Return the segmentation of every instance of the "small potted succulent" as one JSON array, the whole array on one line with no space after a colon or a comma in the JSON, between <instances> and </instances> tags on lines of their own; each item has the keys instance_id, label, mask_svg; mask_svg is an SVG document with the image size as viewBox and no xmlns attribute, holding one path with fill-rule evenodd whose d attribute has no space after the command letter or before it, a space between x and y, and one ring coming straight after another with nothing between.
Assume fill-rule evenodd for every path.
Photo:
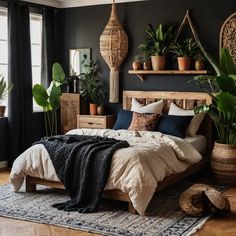
<instances>
[{"instance_id":1,"label":"small potted succulent","mask_svg":"<svg viewBox=\"0 0 236 236\"><path fill-rule=\"evenodd\" d=\"M143 58L139 55L138 55L134 57L134 62L133 60L132 66L133 70L142 70L143 66Z\"/></svg>"},{"instance_id":2,"label":"small potted succulent","mask_svg":"<svg viewBox=\"0 0 236 236\"><path fill-rule=\"evenodd\" d=\"M184 70L188 70L190 69L191 61L191 57L192 59L195 54L197 49L198 48L196 42L191 38L189 38L180 43L176 42L171 51L177 56L179 70L184 71Z\"/></svg>"},{"instance_id":3,"label":"small potted succulent","mask_svg":"<svg viewBox=\"0 0 236 236\"><path fill-rule=\"evenodd\" d=\"M97 74L99 69L97 65L96 61L91 60L90 64L84 66L88 68L88 72L79 74L80 82L80 92L82 96L89 100L90 104L90 115L97 115L98 107L100 105L104 102L104 98L103 85L100 79Z\"/></svg>"},{"instance_id":4,"label":"small potted succulent","mask_svg":"<svg viewBox=\"0 0 236 236\"><path fill-rule=\"evenodd\" d=\"M199 51L198 50L194 56L195 62L194 66L195 64L195 69L198 70L203 70L205 69L205 65L204 61L205 63L205 58L201 52Z\"/></svg>"},{"instance_id":5,"label":"small potted succulent","mask_svg":"<svg viewBox=\"0 0 236 236\"><path fill-rule=\"evenodd\" d=\"M147 36L144 43L140 45L139 44L139 49L145 53L149 55L151 55L152 66L153 70L162 70L165 68L166 60L166 55L169 50L170 49L174 39L175 33L175 26L173 25L167 24L163 25L161 24L157 27L156 31L154 28L152 24L148 24L148 29L147 27L146 34Z\"/></svg>"},{"instance_id":6,"label":"small potted succulent","mask_svg":"<svg viewBox=\"0 0 236 236\"><path fill-rule=\"evenodd\" d=\"M143 58L143 69L146 70L152 70L152 66L151 57L148 55L144 55Z\"/></svg>"},{"instance_id":7,"label":"small potted succulent","mask_svg":"<svg viewBox=\"0 0 236 236\"><path fill-rule=\"evenodd\" d=\"M13 84L11 83L8 87L7 85L5 79L4 81L4 77L1 73L0 76L0 117L4 117L5 113L6 107L5 105L1 105L4 100L5 100L12 89L13 88Z\"/></svg>"}]
</instances>

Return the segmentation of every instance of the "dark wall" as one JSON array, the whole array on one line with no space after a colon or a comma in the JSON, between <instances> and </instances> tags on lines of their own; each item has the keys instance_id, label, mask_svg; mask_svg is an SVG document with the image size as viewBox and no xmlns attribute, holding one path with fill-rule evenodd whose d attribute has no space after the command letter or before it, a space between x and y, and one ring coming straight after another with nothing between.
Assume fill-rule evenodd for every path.
<instances>
[{"instance_id":1,"label":"dark wall","mask_svg":"<svg viewBox=\"0 0 236 236\"><path fill-rule=\"evenodd\" d=\"M119 18L127 33L129 38L129 53L121 68L120 78L121 92L128 89L133 90L151 90L198 91L198 88L192 83L186 83L192 76L175 76L171 75L161 76L148 76L147 80L142 83L136 76L127 74L131 66L133 57L138 54L137 46L144 40L144 32L148 23L151 23L156 26L160 23L170 22L171 23L181 23L187 9L191 9L191 16L203 44L208 51L216 57L218 54L219 36L220 28L224 20L232 13L236 10L236 0L221 1L209 0L201 0L197 1L193 0L147 0L149 1L117 4L117 10ZM106 88L108 89L109 70L101 56L99 50L99 38L109 18L111 5L100 5L78 8L64 9L58 13L58 19L64 24L58 24L59 29L58 32L59 45L58 49L61 53L58 58L68 73L68 54L70 48L81 48L88 47L92 48L92 52L93 58L98 59L101 64L102 70L102 76L106 84Z\"/></svg>"},{"instance_id":2,"label":"dark wall","mask_svg":"<svg viewBox=\"0 0 236 236\"><path fill-rule=\"evenodd\" d=\"M8 157L7 146L8 148L8 134L7 132L8 122L7 118L0 118L0 162L2 161L6 161Z\"/></svg>"}]
</instances>

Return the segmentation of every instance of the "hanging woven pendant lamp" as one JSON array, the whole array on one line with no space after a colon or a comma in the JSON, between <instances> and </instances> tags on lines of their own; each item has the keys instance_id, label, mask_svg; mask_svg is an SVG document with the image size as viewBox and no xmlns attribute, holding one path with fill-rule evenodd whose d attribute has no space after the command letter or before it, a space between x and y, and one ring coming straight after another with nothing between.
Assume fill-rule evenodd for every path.
<instances>
[{"instance_id":1,"label":"hanging woven pendant lamp","mask_svg":"<svg viewBox=\"0 0 236 236\"><path fill-rule=\"evenodd\" d=\"M128 37L118 19L116 12L115 1L113 0L112 9L111 13L110 18L100 38L100 50L101 54L108 65L110 69L110 82L109 103L119 103L119 69L128 52Z\"/></svg>"}]
</instances>

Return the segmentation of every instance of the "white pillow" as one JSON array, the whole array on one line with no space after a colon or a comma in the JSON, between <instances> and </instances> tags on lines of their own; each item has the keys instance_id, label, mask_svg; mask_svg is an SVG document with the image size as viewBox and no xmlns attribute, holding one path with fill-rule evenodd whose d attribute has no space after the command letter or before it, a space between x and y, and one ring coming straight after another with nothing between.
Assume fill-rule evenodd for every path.
<instances>
[{"instance_id":1,"label":"white pillow","mask_svg":"<svg viewBox=\"0 0 236 236\"><path fill-rule=\"evenodd\" d=\"M132 102L131 111L139 113L150 113L161 114L162 112L162 110L164 106L164 100L161 100L157 102L151 103L147 105L144 105L138 102L137 99L133 98L132 97Z\"/></svg>"},{"instance_id":2,"label":"white pillow","mask_svg":"<svg viewBox=\"0 0 236 236\"><path fill-rule=\"evenodd\" d=\"M205 116L205 113L203 112L196 115L194 114L194 110L186 110L177 106L176 104L172 103L171 104L168 114L170 115L187 116L194 116L189 125L186 131L186 135L189 136L195 136Z\"/></svg>"}]
</instances>

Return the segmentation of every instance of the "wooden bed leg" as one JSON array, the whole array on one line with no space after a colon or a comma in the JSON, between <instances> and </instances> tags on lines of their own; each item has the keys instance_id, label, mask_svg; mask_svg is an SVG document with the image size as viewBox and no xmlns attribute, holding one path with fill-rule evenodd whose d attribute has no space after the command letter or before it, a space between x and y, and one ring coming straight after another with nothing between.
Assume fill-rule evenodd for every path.
<instances>
[{"instance_id":1,"label":"wooden bed leg","mask_svg":"<svg viewBox=\"0 0 236 236\"><path fill-rule=\"evenodd\" d=\"M138 214L138 213L134 207L133 206L132 202L128 202L128 212L132 214Z\"/></svg>"},{"instance_id":2,"label":"wooden bed leg","mask_svg":"<svg viewBox=\"0 0 236 236\"><path fill-rule=\"evenodd\" d=\"M36 184L32 183L31 182L29 177L26 177L26 192L30 192L28 193L32 192L36 192Z\"/></svg>"}]
</instances>

